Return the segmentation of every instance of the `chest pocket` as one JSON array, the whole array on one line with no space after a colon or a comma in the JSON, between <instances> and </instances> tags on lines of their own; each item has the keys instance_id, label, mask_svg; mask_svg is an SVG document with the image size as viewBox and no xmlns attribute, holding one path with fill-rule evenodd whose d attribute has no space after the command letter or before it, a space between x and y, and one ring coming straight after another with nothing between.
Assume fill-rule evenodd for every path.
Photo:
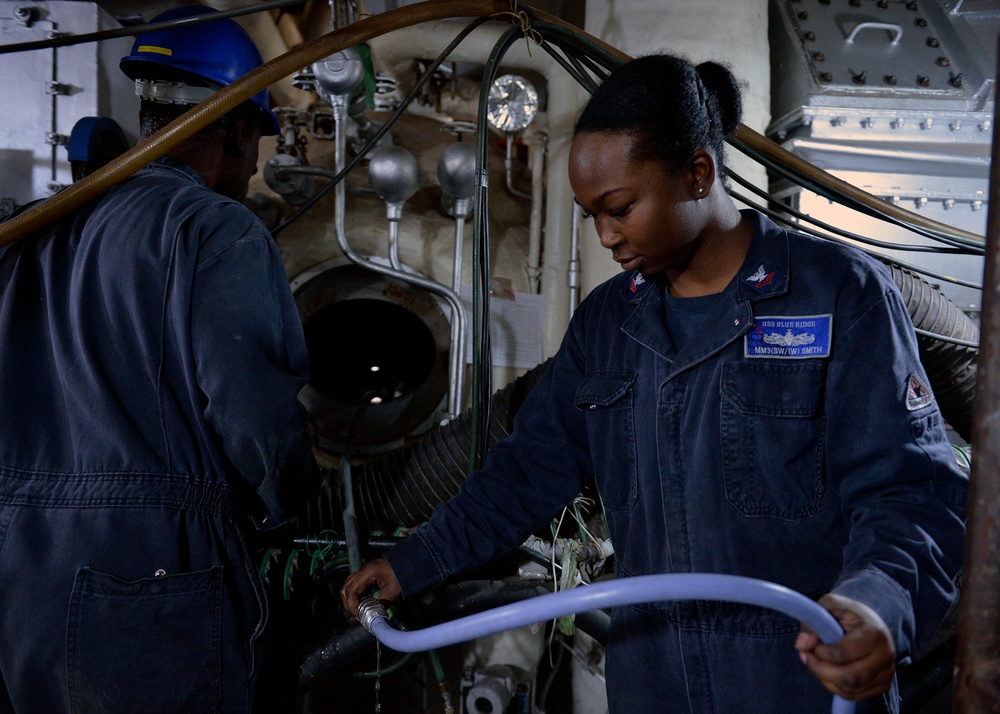
<instances>
[{"instance_id":1,"label":"chest pocket","mask_svg":"<svg viewBox=\"0 0 1000 714\"><path fill-rule=\"evenodd\" d=\"M588 373L576 393L575 404L585 415L589 446L599 489L605 509L615 511L630 511L635 503L637 486L635 432L633 418L633 391L637 375L628 371L607 370Z\"/></svg>"},{"instance_id":2,"label":"chest pocket","mask_svg":"<svg viewBox=\"0 0 1000 714\"><path fill-rule=\"evenodd\" d=\"M721 389L721 445L725 487L727 500L746 516L798 520L814 514L819 510L825 490L823 396L826 372L826 361L810 360L790 364L776 361L741 362L724 365Z\"/></svg>"}]
</instances>

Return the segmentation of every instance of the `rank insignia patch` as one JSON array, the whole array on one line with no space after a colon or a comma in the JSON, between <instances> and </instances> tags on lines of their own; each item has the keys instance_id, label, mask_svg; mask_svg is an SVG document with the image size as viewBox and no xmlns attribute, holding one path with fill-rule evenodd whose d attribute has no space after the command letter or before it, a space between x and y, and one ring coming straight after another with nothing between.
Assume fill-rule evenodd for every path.
<instances>
[{"instance_id":1,"label":"rank insignia patch","mask_svg":"<svg viewBox=\"0 0 1000 714\"><path fill-rule=\"evenodd\" d=\"M745 282L759 292L764 294L768 293L783 282L784 275L778 271L764 263L760 263L753 273L749 277L745 278Z\"/></svg>"},{"instance_id":2,"label":"rank insignia patch","mask_svg":"<svg viewBox=\"0 0 1000 714\"><path fill-rule=\"evenodd\" d=\"M930 405L934 400L933 393L916 372L912 372L909 376L907 382L906 397L905 401L907 410L914 411Z\"/></svg>"}]
</instances>

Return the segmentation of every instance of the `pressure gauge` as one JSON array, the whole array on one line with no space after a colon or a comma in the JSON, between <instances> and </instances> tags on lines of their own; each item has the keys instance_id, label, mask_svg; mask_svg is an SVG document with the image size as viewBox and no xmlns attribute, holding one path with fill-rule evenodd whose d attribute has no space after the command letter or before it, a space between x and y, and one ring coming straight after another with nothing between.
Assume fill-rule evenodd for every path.
<instances>
[{"instance_id":1,"label":"pressure gauge","mask_svg":"<svg viewBox=\"0 0 1000 714\"><path fill-rule=\"evenodd\" d=\"M515 133L521 131L531 123L538 111L538 94L534 87L524 78L516 75L503 75L492 82L487 102L487 119L495 128L506 133Z\"/></svg>"}]
</instances>

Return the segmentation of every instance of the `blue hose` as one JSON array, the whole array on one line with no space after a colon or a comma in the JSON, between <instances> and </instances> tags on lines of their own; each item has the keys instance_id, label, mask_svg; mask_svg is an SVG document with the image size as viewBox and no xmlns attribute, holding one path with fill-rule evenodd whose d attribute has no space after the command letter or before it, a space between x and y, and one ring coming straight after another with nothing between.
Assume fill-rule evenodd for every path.
<instances>
[{"instance_id":1,"label":"blue hose","mask_svg":"<svg viewBox=\"0 0 1000 714\"><path fill-rule=\"evenodd\" d=\"M390 626L384 608L378 600L368 597L362 599L359 609L359 620L384 645L399 652L417 652L440 648L514 628L561 617L578 612L646 602L670 600L716 600L759 606L775 610L804 623L814 631L823 643L834 643L844 634L837 620L823 607L801 594L782 586L762 580L738 576L715 574L662 574L625 578L540 596L416 631L400 631ZM833 696L832 714L854 714L855 703Z\"/></svg>"}]
</instances>

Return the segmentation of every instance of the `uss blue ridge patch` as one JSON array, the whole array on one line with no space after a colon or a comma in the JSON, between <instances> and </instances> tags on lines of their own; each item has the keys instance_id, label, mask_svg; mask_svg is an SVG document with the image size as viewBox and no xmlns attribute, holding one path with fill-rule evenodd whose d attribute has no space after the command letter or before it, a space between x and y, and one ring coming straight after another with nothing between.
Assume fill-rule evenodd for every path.
<instances>
[{"instance_id":1,"label":"uss blue ridge patch","mask_svg":"<svg viewBox=\"0 0 1000 714\"><path fill-rule=\"evenodd\" d=\"M751 358L796 359L824 358L830 356L832 328L832 314L806 316L773 316L756 318L754 328L744 336L744 357Z\"/></svg>"}]
</instances>

